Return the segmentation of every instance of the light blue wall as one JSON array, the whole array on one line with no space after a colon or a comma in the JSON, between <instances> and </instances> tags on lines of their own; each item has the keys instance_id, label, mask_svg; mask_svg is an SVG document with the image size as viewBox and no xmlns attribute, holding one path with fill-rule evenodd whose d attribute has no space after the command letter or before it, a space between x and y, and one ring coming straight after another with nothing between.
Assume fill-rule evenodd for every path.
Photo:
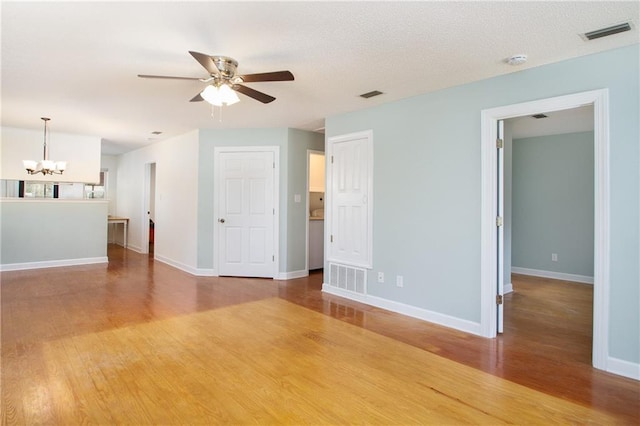
<instances>
[{"instance_id":1,"label":"light blue wall","mask_svg":"<svg viewBox=\"0 0 640 426\"><path fill-rule=\"evenodd\" d=\"M276 128L272 129L250 129L200 130L200 136L198 160L198 200L197 204L198 218L197 267L203 269L212 269L214 256L213 248L215 223L214 213L214 147L256 146L278 146L280 150L280 166L281 170L280 181L280 237L279 241L280 259L279 269L283 270L285 262L282 255L287 252L286 241L286 214L282 213L286 211L287 187L287 144L288 134L286 128Z\"/></svg>"},{"instance_id":2,"label":"light blue wall","mask_svg":"<svg viewBox=\"0 0 640 426\"><path fill-rule=\"evenodd\" d=\"M0 204L0 264L4 265L58 261L70 261L76 259L103 258L107 257L107 202L101 201L34 200L3 200Z\"/></svg>"},{"instance_id":3,"label":"light blue wall","mask_svg":"<svg viewBox=\"0 0 640 426\"><path fill-rule=\"evenodd\" d=\"M481 199L480 112L484 109L608 87L610 96L611 186L611 231L610 356L636 363L640 362L640 313L639 226L640 222L639 129L639 44L628 47L525 70L498 77L422 95L364 110L330 117L326 121L326 137L372 129L374 144L374 271L384 271L387 276L404 275L404 288L397 288L390 279L384 284L375 283L375 274L368 274L368 292L373 295L475 322L480 322L480 205Z\"/></svg>"},{"instance_id":4,"label":"light blue wall","mask_svg":"<svg viewBox=\"0 0 640 426\"><path fill-rule=\"evenodd\" d=\"M532 269L593 277L594 221L594 132L583 132L567 134L517 139L513 141L513 241L513 266ZM552 252L558 255L558 262L551 261Z\"/></svg>"},{"instance_id":5,"label":"light blue wall","mask_svg":"<svg viewBox=\"0 0 640 426\"><path fill-rule=\"evenodd\" d=\"M300 225L308 218L305 211L306 199L302 198L301 203L293 203L294 194L301 194L305 198L306 177L306 149L323 149L323 136L315 133L299 130L283 128L274 129L247 129L201 130L198 160L198 218L197 267L201 269L212 269L214 256L213 248L215 221L213 216L214 206L214 175L213 160L215 147L251 146L278 146L280 150L280 200L279 271L284 272L304 270L305 232L300 232Z\"/></svg>"}]
</instances>

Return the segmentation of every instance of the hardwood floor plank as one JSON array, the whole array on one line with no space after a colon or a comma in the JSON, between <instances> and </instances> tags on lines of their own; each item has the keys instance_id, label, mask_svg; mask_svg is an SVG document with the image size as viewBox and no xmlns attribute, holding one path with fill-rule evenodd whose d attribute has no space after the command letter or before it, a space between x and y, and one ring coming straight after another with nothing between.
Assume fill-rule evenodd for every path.
<instances>
[{"instance_id":1,"label":"hardwood floor plank","mask_svg":"<svg viewBox=\"0 0 640 426\"><path fill-rule=\"evenodd\" d=\"M519 422L532 423L616 422L615 418L543 394L360 328L355 327L276 298L272 298L214 310L89 334L64 338L45 343L45 360L48 366L58 366L54 380L62 380L56 404L68 408L61 423L124 423L147 424L190 422L218 423L220 417L231 423L347 423L360 422L383 423L462 423L491 424L509 422L515 414ZM219 407L217 411L209 409L210 404ZM260 318L260 327L256 327L256 318Z\"/></svg>"},{"instance_id":2,"label":"hardwood floor plank","mask_svg":"<svg viewBox=\"0 0 640 426\"><path fill-rule=\"evenodd\" d=\"M562 423L635 424L640 423L640 383L599 371L590 367L592 289L588 286L520 276L512 278L516 291L505 298L505 334L497 339L485 339L321 293L322 275L283 282L260 279L194 277L141 255L109 246L109 267L96 265L1 273L2 357L2 424L178 424L315 423L433 424Z\"/></svg>"}]
</instances>

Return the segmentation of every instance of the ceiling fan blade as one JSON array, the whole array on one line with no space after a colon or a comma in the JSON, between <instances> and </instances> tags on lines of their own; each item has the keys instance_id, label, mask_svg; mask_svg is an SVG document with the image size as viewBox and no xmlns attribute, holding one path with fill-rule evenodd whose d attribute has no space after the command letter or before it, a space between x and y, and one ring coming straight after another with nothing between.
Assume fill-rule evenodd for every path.
<instances>
[{"instance_id":1,"label":"ceiling fan blade","mask_svg":"<svg viewBox=\"0 0 640 426\"><path fill-rule=\"evenodd\" d=\"M253 74L249 74L240 76L245 83L250 82L276 81L290 81L294 80L293 74L289 71L278 71L274 72L261 73Z\"/></svg>"},{"instance_id":2,"label":"ceiling fan blade","mask_svg":"<svg viewBox=\"0 0 640 426\"><path fill-rule=\"evenodd\" d=\"M190 102L197 102L204 101L204 100L199 92L198 94L191 99Z\"/></svg>"},{"instance_id":3,"label":"ceiling fan blade","mask_svg":"<svg viewBox=\"0 0 640 426\"><path fill-rule=\"evenodd\" d=\"M255 99L263 103L269 103L275 100L276 98L259 91L253 89L246 86L239 84L235 84L237 85L233 85L233 89L245 95Z\"/></svg>"},{"instance_id":4,"label":"ceiling fan blade","mask_svg":"<svg viewBox=\"0 0 640 426\"><path fill-rule=\"evenodd\" d=\"M142 78L163 79L169 79L190 80L202 80L201 78L193 77L186 77L172 76L168 76L150 75L138 74L138 77Z\"/></svg>"},{"instance_id":5,"label":"ceiling fan blade","mask_svg":"<svg viewBox=\"0 0 640 426\"><path fill-rule=\"evenodd\" d=\"M220 76L220 72L211 57L211 56L202 53L191 51L188 52L207 70L210 75Z\"/></svg>"}]
</instances>

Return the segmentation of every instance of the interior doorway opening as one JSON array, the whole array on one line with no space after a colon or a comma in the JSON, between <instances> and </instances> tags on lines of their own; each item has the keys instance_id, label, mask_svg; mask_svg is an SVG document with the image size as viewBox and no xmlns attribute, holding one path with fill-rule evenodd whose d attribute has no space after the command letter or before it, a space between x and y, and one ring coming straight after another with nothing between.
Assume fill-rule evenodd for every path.
<instances>
[{"instance_id":1,"label":"interior doorway opening","mask_svg":"<svg viewBox=\"0 0 640 426\"><path fill-rule=\"evenodd\" d=\"M306 269L310 272L323 270L324 266L324 236L325 178L325 152L313 150L307 150L307 198L306 214L307 244Z\"/></svg>"},{"instance_id":2,"label":"interior doorway opening","mask_svg":"<svg viewBox=\"0 0 640 426\"><path fill-rule=\"evenodd\" d=\"M501 294L496 297L496 289L502 292L504 283L500 278L499 270L503 259L499 259L497 228L501 222L497 220L499 195L498 190L498 155L496 155L498 121L511 118L536 114L542 111L561 111L593 104L594 142L594 204L593 319L592 364L595 368L607 370L608 356L609 311L609 286L610 229L609 220L609 126L608 89L601 89L592 91L522 103L484 110L481 114L482 133L481 138L482 193L481 230L481 333L486 337L496 337L500 319L498 306Z\"/></svg>"},{"instance_id":3,"label":"interior doorway opening","mask_svg":"<svg viewBox=\"0 0 640 426\"><path fill-rule=\"evenodd\" d=\"M156 229L156 206L156 163L147 163L145 166L145 203L144 208L145 212L144 216L143 241L147 242L142 245L143 253L147 253L150 257L154 256L155 249Z\"/></svg>"},{"instance_id":4,"label":"interior doorway opening","mask_svg":"<svg viewBox=\"0 0 640 426\"><path fill-rule=\"evenodd\" d=\"M532 343L530 351L538 351L542 347L555 352L556 359L590 364L592 356L594 241L594 132L593 104L582 107L510 118L504 121L503 168L504 218L503 222L504 330L503 341L507 344L522 346ZM526 312L538 312L540 315L527 315Z\"/></svg>"}]
</instances>

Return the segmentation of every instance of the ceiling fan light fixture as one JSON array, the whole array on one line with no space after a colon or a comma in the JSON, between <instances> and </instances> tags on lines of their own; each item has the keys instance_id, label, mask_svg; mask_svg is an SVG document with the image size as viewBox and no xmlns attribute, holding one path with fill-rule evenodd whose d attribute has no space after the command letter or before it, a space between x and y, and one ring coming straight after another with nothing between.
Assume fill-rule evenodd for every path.
<instances>
[{"instance_id":1,"label":"ceiling fan light fixture","mask_svg":"<svg viewBox=\"0 0 640 426\"><path fill-rule=\"evenodd\" d=\"M219 88L219 92L222 99L223 103L227 105L231 105L236 103L240 101L240 100L235 91L226 84L222 84Z\"/></svg>"},{"instance_id":2,"label":"ceiling fan light fixture","mask_svg":"<svg viewBox=\"0 0 640 426\"><path fill-rule=\"evenodd\" d=\"M218 87L214 85L208 85L200 94L203 99L213 105L217 106L221 106L225 105L227 106L232 105L236 103L240 100L234 90L233 90L226 84L222 84Z\"/></svg>"}]
</instances>

